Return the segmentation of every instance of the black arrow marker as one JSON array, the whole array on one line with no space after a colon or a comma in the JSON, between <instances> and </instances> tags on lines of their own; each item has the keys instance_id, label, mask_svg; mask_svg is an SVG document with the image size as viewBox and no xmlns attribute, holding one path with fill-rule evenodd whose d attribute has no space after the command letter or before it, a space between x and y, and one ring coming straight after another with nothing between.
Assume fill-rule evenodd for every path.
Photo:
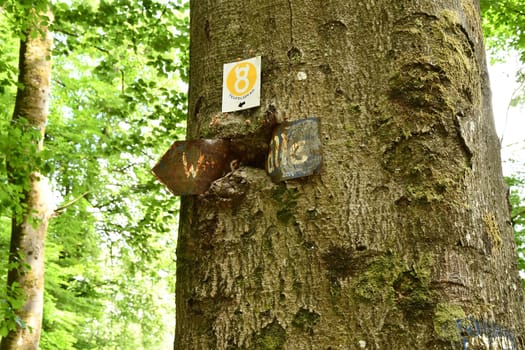
<instances>
[{"instance_id":1,"label":"black arrow marker","mask_svg":"<svg viewBox=\"0 0 525 350\"><path fill-rule=\"evenodd\" d=\"M239 103L238 107L243 107L244 106L246 102L244 101L240 103Z\"/></svg>"}]
</instances>

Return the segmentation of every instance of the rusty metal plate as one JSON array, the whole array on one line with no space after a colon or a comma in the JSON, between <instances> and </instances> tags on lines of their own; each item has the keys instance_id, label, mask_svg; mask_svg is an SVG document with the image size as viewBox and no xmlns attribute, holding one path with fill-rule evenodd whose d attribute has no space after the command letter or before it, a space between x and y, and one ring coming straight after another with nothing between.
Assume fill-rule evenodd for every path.
<instances>
[{"instance_id":1,"label":"rusty metal plate","mask_svg":"<svg viewBox=\"0 0 525 350\"><path fill-rule=\"evenodd\" d=\"M274 131L269 147L270 149L266 165L268 174L271 176L272 180L276 182L313 175L320 171L322 160L319 121L317 117L309 117L309 118L281 124Z\"/></svg>"},{"instance_id":2,"label":"rusty metal plate","mask_svg":"<svg viewBox=\"0 0 525 350\"><path fill-rule=\"evenodd\" d=\"M170 148L155 166L152 171L161 182L175 195L186 195L201 194L207 191L212 182L220 178L228 167L227 160L229 148L229 141L220 139L216 140L200 139L202 140L178 141L174 142Z\"/></svg>"}]
</instances>

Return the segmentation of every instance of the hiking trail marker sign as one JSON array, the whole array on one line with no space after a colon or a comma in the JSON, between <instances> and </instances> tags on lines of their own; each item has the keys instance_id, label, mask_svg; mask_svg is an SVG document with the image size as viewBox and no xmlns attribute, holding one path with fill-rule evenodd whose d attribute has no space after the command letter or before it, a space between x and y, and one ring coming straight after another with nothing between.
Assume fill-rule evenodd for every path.
<instances>
[{"instance_id":1,"label":"hiking trail marker sign","mask_svg":"<svg viewBox=\"0 0 525 350\"><path fill-rule=\"evenodd\" d=\"M153 168L152 171L160 181L175 195L189 195L200 194L206 192L210 186L212 182L220 178L228 167L227 159L229 147L229 141L221 139L217 140L199 139L201 140L180 141L176 141Z\"/></svg>"},{"instance_id":2,"label":"hiking trail marker sign","mask_svg":"<svg viewBox=\"0 0 525 350\"><path fill-rule=\"evenodd\" d=\"M273 135L269 147L269 153L266 166L268 173L274 182L278 182L308 176L319 173L321 168L322 158L319 121L317 117L310 117L308 118L284 123L280 125L273 131Z\"/></svg>"},{"instance_id":3,"label":"hiking trail marker sign","mask_svg":"<svg viewBox=\"0 0 525 350\"><path fill-rule=\"evenodd\" d=\"M224 64L223 73L223 82L222 111L224 113L247 109L260 106L261 76L261 55L247 60Z\"/></svg>"}]
</instances>

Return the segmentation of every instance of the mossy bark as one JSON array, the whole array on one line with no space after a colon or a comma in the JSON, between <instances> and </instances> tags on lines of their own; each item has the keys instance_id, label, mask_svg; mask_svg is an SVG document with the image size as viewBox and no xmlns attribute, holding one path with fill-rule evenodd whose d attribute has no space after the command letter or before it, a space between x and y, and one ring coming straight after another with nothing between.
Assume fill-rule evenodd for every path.
<instances>
[{"instance_id":1,"label":"mossy bark","mask_svg":"<svg viewBox=\"0 0 525 350\"><path fill-rule=\"evenodd\" d=\"M273 184L259 162L241 161L241 167L215 182L206 194L183 198L177 255L177 310L176 349L462 349L487 338L491 347L525 349L523 296L517 270L517 261L491 108L478 5L471 1L313 1L276 0L240 1L193 0L191 4L190 101L188 123L188 138L229 138L254 141L253 152L260 152L274 123L316 116L321 121L324 164L320 175ZM257 55L262 55L262 107L235 113L221 113L222 64Z\"/></svg>"},{"instance_id":2,"label":"mossy bark","mask_svg":"<svg viewBox=\"0 0 525 350\"><path fill-rule=\"evenodd\" d=\"M25 326L9 333L0 343L0 350L35 350L39 348L43 310L44 278L44 244L49 219L52 212L48 185L43 176L19 159L7 158L8 177L15 185L24 187L24 194L20 206L24 209L22 215L13 215L9 261L15 266L8 271L8 286L16 284L22 289L26 299L24 305L16 313ZM30 26L26 39L21 42L19 58L19 86L13 117L13 124L21 125L23 132L37 133L34 144L20 145L25 148L22 152L39 152L43 147L43 139L48 113L48 105L50 97L51 59L52 39L46 24L42 24L51 18L50 12L42 18L31 11L35 25ZM32 160L35 155L27 155ZM12 142L20 142L16 138Z\"/></svg>"}]
</instances>

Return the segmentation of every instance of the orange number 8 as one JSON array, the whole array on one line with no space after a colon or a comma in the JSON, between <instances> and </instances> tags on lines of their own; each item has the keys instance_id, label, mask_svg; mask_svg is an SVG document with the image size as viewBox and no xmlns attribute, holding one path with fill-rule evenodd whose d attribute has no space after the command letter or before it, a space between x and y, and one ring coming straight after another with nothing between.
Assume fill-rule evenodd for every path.
<instances>
[{"instance_id":1,"label":"orange number 8","mask_svg":"<svg viewBox=\"0 0 525 350\"><path fill-rule=\"evenodd\" d=\"M242 62L234 66L229 72L227 78L226 84L229 91L232 95L237 96L243 96L250 92L254 86L257 78L257 74L256 67L252 63L248 62Z\"/></svg>"}]
</instances>

